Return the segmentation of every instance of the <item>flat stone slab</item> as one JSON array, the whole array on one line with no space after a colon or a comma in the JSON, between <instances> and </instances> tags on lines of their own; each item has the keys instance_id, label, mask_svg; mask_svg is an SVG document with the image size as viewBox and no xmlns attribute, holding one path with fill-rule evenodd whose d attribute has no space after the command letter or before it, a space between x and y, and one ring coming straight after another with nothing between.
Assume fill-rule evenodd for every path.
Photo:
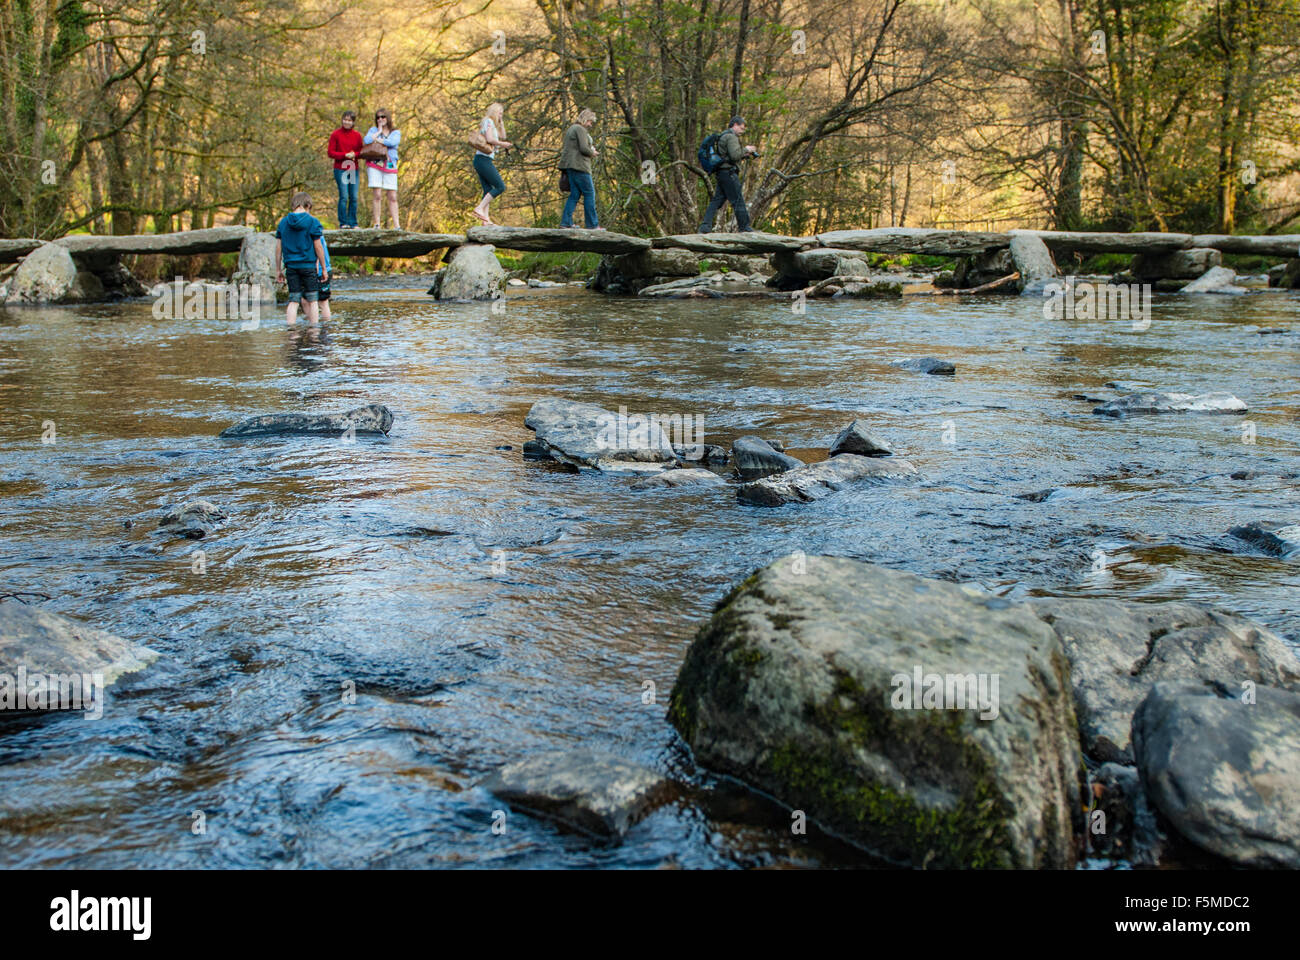
<instances>
[{"instance_id":1,"label":"flat stone slab","mask_svg":"<svg viewBox=\"0 0 1300 960\"><path fill-rule=\"evenodd\" d=\"M160 655L156 651L127 641L108 632L65 617L11 600L0 602L0 673L13 677L21 665L29 676L67 673L102 674L104 684L110 684L123 675L144 669Z\"/></svg>"},{"instance_id":2,"label":"flat stone slab","mask_svg":"<svg viewBox=\"0 0 1300 960\"><path fill-rule=\"evenodd\" d=\"M1182 835L1206 851L1245 867L1300 869L1300 692L1260 686L1247 699L1238 688L1217 689L1197 684L1162 683L1155 686L1133 717L1133 738L1137 767L1152 803Z\"/></svg>"},{"instance_id":3,"label":"flat stone slab","mask_svg":"<svg viewBox=\"0 0 1300 960\"><path fill-rule=\"evenodd\" d=\"M1064 252L1138 254L1157 254L1170 253L1192 245L1192 235L1149 232L1132 233L1030 230L1020 232L1038 237L1054 254Z\"/></svg>"},{"instance_id":4,"label":"flat stone slab","mask_svg":"<svg viewBox=\"0 0 1300 960\"><path fill-rule=\"evenodd\" d=\"M646 239L615 233L605 230L590 230L582 228L540 228L479 225L467 230L467 238L474 243L490 244L503 249L550 252L594 252L606 254L631 254L650 249L652 243Z\"/></svg>"},{"instance_id":5,"label":"flat stone slab","mask_svg":"<svg viewBox=\"0 0 1300 960\"><path fill-rule=\"evenodd\" d=\"M509 803L598 835L621 837L658 802L667 797L669 781L653 771L614 755L594 750L546 752L505 766L482 782L484 788Z\"/></svg>"},{"instance_id":6,"label":"flat stone slab","mask_svg":"<svg viewBox=\"0 0 1300 960\"><path fill-rule=\"evenodd\" d=\"M371 404L339 414L311 414L297 413L264 415L246 419L224 430L219 436L223 438L244 438L248 437L295 434L341 436L350 430L357 435L388 434L395 417L385 405Z\"/></svg>"},{"instance_id":7,"label":"flat stone slab","mask_svg":"<svg viewBox=\"0 0 1300 960\"><path fill-rule=\"evenodd\" d=\"M404 258L424 256L437 250L457 247L466 243L466 236L458 234L435 234L387 229L355 229L351 230L325 230L324 234L331 256L385 257Z\"/></svg>"},{"instance_id":8,"label":"flat stone slab","mask_svg":"<svg viewBox=\"0 0 1300 960\"><path fill-rule=\"evenodd\" d=\"M8 263L15 262L25 257L41 246L43 241L33 238L26 238L14 239L0 238L0 263Z\"/></svg>"},{"instance_id":9,"label":"flat stone slab","mask_svg":"<svg viewBox=\"0 0 1300 960\"><path fill-rule=\"evenodd\" d=\"M652 242L655 249L683 249L701 253L736 254L769 254L784 251L796 251L817 245L813 239L770 234L755 231L742 233L721 233L673 235L655 237Z\"/></svg>"},{"instance_id":10,"label":"flat stone slab","mask_svg":"<svg viewBox=\"0 0 1300 960\"><path fill-rule=\"evenodd\" d=\"M249 226L225 226L170 233L115 236L111 235L70 235L54 242L67 249L74 257L160 253L188 255L239 251L245 238L254 232Z\"/></svg>"},{"instance_id":11,"label":"flat stone slab","mask_svg":"<svg viewBox=\"0 0 1300 960\"><path fill-rule=\"evenodd\" d=\"M676 463L677 458L668 433L657 423L637 414L622 417L593 404L554 398L535 402L525 417L525 425L535 432L537 441L544 444L553 459L582 469L587 468L610 472L656 472Z\"/></svg>"},{"instance_id":12,"label":"flat stone slab","mask_svg":"<svg viewBox=\"0 0 1300 960\"><path fill-rule=\"evenodd\" d=\"M1092 413L1115 417L1176 413L1240 414L1248 411L1246 404L1231 394L1221 391L1198 395L1144 391L1129 394L1103 403L1093 409Z\"/></svg>"},{"instance_id":13,"label":"flat stone slab","mask_svg":"<svg viewBox=\"0 0 1300 960\"><path fill-rule=\"evenodd\" d=\"M821 246L868 252L925 254L958 256L982 253L989 250L1010 247L1010 234L918 228L906 228L892 227L866 230L842 230L818 234L816 240Z\"/></svg>"},{"instance_id":14,"label":"flat stone slab","mask_svg":"<svg viewBox=\"0 0 1300 960\"><path fill-rule=\"evenodd\" d=\"M828 460L790 470L741 485L737 491L737 498L740 502L758 506L774 507L794 503L805 503L821 499L841 490L855 482L886 479L917 474L916 467L907 460L871 458L845 453Z\"/></svg>"}]
</instances>

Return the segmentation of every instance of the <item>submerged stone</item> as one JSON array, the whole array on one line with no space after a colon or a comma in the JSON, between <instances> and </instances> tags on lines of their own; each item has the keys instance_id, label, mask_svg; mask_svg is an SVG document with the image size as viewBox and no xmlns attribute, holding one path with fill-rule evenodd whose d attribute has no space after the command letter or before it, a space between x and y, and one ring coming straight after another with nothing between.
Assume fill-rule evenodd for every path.
<instances>
[{"instance_id":1,"label":"submerged stone","mask_svg":"<svg viewBox=\"0 0 1300 960\"><path fill-rule=\"evenodd\" d=\"M357 435L370 434L388 434L395 419L388 407L378 404L371 404L340 414L306 414L300 413L263 415L246 419L223 431L219 436L225 438L237 438L272 435L303 434L341 436L349 431Z\"/></svg>"},{"instance_id":2,"label":"submerged stone","mask_svg":"<svg viewBox=\"0 0 1300 960\"><path fill-rule=\"evenodd\" d=\"M1230 393L1219 391L1199 395L1143 391L1126 395L1103 403L1093 409L1092 413L1115 417L1138 414L1196 413L1221 414L1247 413L1247 405Z\"/></svg>"},{"instance_id":3,"label":"submerged stone","mask_svg":"<svg viewBox=\"0 0 1300 960\"><path fill-rule=\"evenodd\" d=\"M192 539L201 539L211 533L219 521L225 519L226 515L222 510L206 500L195 499L173 507L166 512L159 523L159 528L171 534Z\"/></svg>"},{"instance_id":4,"label":"submerged stone","mask_svg":"<svg viewBox=\"0 0 1300 960\"><path fill-rule=\"evenodd\" d=\"M101 674L105 685L110 684L123 675L142 670L159 657L156 651L127 641L108 632L51 612L10 600L0 602L0 674L14 677L21 666L28 676L67 674Z\"/></svg>"},{"instance_id":5,"label":"submerged stone","mask_svg":"<svg viewBox=\"0 0 1300 960\"><path fill-rule=\"evenodd\" d=\"M933 357L918 358L893 361L891 365L914 372L935 375L955 375L955 366L951 362Z\"/></svg>"},{"instance_id":6,"label":"submerged stone","mask_svg":"<svg viewBox=\"0 0 1300 960\"><path fill-rule=\"evenodd\" d=\"M485 780L482 786L510 804L532 811L595 834L620 837L668 793L668 782L656 772L611 754L592 749L543 753L505 766Z\"/></svg>"},{"instance_id":7,"label":"submerged stone","mask_svg":"<svg viewBox=\"0 0 1300 960\"><path fill-rule=\"evenodd\" d=\"M900 459L885 460L844 453L830 459L743 484L737 491L737 498L740 502L761 506L777 506L815 501L841 490L851 483L875 479L883 479L916 474L917 470L909 461Z\"/></svg>"}]
</instances>

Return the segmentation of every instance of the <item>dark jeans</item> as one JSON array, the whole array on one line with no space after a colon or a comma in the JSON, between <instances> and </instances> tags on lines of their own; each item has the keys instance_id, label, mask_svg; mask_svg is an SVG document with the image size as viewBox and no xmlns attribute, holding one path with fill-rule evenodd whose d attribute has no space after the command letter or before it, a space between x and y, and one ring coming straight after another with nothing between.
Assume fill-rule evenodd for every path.
<instances>
[{"instance_id":1,"label":"dark jeans","mask_svg":"<svg viewBox=\"0 0 1300 960\"><path fill-rule=\"evenodd\" d=\"M571 227L579 196L581 194L583 205L585 226L590 230L598 226L594 182L591 174L573 169L567 169L570 187L570 192L564 207L561 222L561 227Z\"/></svg>"},{"instance_id":2,"label":"dark jeans","mask_svg":"<svg viewBox=\"0 0 1300 960\"><path fill-rule=\"evenodd\" d=\"M287 284L289 302L302 301L317 301L319 297L319 282L316 263L308 265L285 265L284 272Z\"/></svg>"},{"instance_id":3,"label":"dark jeans","mask_svg":"<svg viewBox=\"0 0 1300 960\"><path fill-rule=\"evenodd\" d=\"M334 169L334 176L339 195L337 213L339 226L357 227L357 209L359 181L359 174L357 170L346 171L339 169ZM345 183L343 178L345 174L350 174L352 178L351 182Z\"/></svg>"},{"instance_id":4,"label":"dark jeans","mask_svg":"<svg viewBox=\"0 0 1300 960\"><path fill-rule=\"evenodd\" d=\"M494 198L500 196L506 189L504 182L496 168L492 158L476 152L473 159L473 166L484 194L490 194Z\"/></svg>"},{"instance_id":5,"label":"dark jeans","mask_svg":"<svg viewBox=\"0 0 1300 960\"><path fill-rule=\"evenodd\" d=\"M738 230L743 231L750 227L750 218L744 199L738 171L733 167L725 166L717 168L715 175L717 183L714 194L706 210L700 232L708 232L712 230L715 217L725 202L730 202L736 217Z\"/></svg>"}]
</instances>

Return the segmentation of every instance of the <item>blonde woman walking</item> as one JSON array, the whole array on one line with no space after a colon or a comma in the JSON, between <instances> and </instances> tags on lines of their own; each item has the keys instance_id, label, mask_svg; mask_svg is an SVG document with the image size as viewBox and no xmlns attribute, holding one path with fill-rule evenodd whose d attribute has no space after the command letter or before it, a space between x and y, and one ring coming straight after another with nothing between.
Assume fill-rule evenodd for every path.
<instances>
[{"instance_id":1,"label":"blonde woman walking","mask_svg":"<svg viewBox=\"0 0 1300 960\"><path fill-rule=\"evenodd\" d=\"M486 142L486 150L480 148L474 155L473 166L483 191L482 199L473 209L472 214L485 224L493 225L490 215L490 202L506 190L505 185L494 163L496 148L509 149L514 145L506 139L503 120L504 104L495 101L489 108L479 127L479 131Z\"/></svg>"}]
</instances>

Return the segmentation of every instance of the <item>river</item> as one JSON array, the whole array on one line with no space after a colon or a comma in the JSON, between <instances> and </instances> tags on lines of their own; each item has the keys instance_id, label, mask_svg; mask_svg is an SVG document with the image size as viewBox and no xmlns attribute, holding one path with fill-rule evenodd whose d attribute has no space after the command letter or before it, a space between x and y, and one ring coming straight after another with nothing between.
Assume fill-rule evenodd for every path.
<instances>
[{"instance_id":1,"label":"river","mask_svg":"<svg viewBox=\"0 0 1300 960\"><path fill-rule=\"evenodd\" d=\"M657 302L604 298L573 288L512 293L504 313L427 298L428 277L337 280L334 318L317 337L287 333L278 313L250 331L233 321L155 319L148 303L0 310L0 591L44 593L43 607L101 626L161 653L155 665L112 688L105 717L6 718L0 730L0 865L7 867L775 867L872 865L824 836L790 836L788 814L694 768L664 714L684 647L729 584L791 550L851 556L930 576L976 582L1013 598L1044 594L1203 601L1260 620L1295 645L1300 632L1300 565L1255 553L1225 531L1250 520L1297 519L1300 482L1300 293L1156 298L1146 331L1126 321L1048 320L1041 301L1006 297L915 297L900 301L810 302L801 316L786 302L747 299ZM723 444L750 432L781 439L795 456L821 458L838 429L860 414L921 470L922 480L851 489L814 504L772 510L738 505L731 489L631 490L628 478L578 474L521 458L530 403L558 395L635 413L702 415L707 442ZM492 813L503 805L474 784L501 764L540 750L584 745L609 750L673 775L684 787L619 843L598 842L518 812L495 834ZM258 412L335 410L386 402L397 418L388 438L217 440L223 427ZM1251 444L1238 416L1096 417L1074 394L1109 396L1108 380L1192 392L1226 389L1250 404ZM160 510L194 496L218 503L231 517L205 542L169 540L156 532ZM956 377L910 374L888 361L925 354L954 360Z\"/></svg>"}]
</instances>

